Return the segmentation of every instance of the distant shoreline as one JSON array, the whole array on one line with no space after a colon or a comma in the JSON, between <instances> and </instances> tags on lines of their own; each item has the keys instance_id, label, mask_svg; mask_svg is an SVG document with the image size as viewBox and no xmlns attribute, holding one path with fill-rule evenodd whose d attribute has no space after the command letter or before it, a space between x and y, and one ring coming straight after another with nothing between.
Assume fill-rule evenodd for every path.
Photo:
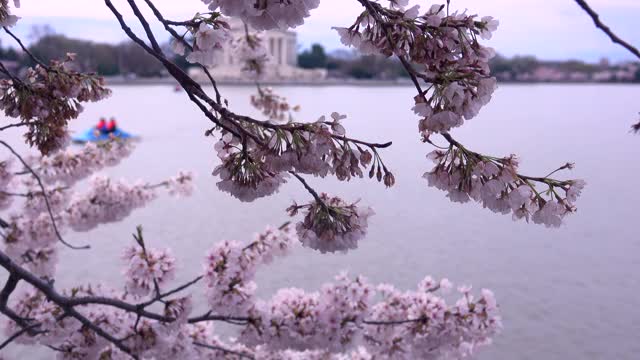
<instances>
[{"instance_id":1,"label":"distant shoreline","mask_svg":"<svg viewBox=\"0 0 640 360\"><path fill-rule=\"evenodd\" d=\"M326 79L324 80L305 81L291 80L281 80L261 81L261 84L268 86L303 86L307 87L340 86L395 86L400 87L413 86L411 79L385 80L338 79ZM138 86L161 85L179 85L175 79L170 77L160 78L145 78L127 79L120 77L105 77L106 85L123 85ZM588 81L582 82L560 81L554 82L550 81L544 82L540 81L536 82L516 81L499 81L500 84L519 85L623 85L640 85L640 83L626 82L604 82ZM218 85L231 86L253 86L256 82L245 80L227 80L223 79L216 82ZM199 81L200 84L205 85L211 84L207 81Z\"/></svg>"}]
</instances>

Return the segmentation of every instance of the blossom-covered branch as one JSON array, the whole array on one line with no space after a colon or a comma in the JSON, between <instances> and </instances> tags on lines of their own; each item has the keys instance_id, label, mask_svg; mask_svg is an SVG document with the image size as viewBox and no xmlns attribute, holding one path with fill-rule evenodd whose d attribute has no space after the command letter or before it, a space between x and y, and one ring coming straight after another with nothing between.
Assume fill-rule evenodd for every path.
<instances>
[{"instance_id":1,"label":"blossom-covered branch","mask_svg":"<svg viewBox=\"0 0 640 360\"><path fill-rule=\"evenodd\" d=\"M452 137L449 131L477 115L481 107L488 103L496 87L496 81L490 74L488 62L495 54L494 50L480 45L479 38L490 40L499 23L491 17L478 18L473 14L445 12L445 5L434 5L425 13L421 15L417 6L406 10L407 1L391 1L389 9L371 0L358 0L366 10L350 28L336 28L345 44L357 48L366 53L378 53L398 57L410 76L418 94L415 98L414 112L422 117L418 125L425 142L432 144L431 136L438 132L450 145L446 152L435 151L429 156L436 160L437 166L425 175L430 185L449 192L448 197L455 202L467 202L472 198L483 203L485 207L497 212L508 213L513 211L515 219L528 218L532 215L534 222L556 227L564 216L576 210L574 204L585 184L582 180L557 181L542 177L526 177L517 174L516 169L518 164L515 157L500 159L470 151ZM549 186L546 199L535 188L536 181ZM523 201L514 201L509 207L508 199L521 193ZM478 168L489 164L490 171L484 173ZM558 194L558 189L571 194Z\"/></svg>"},{"instance_id":2,"label":"blossom-covered branch","mask_svg":"<svg viewBox=\"0 0 640 360\"><path fill-rule=\"evenodd\" d=\"M38 175L16 151L8 144L0 139L0 144L9 150L24 166L35 179L41 191L40 195L43 200L54 232L57 239L66 246L75 249L86 249L89 247L76 247L68 243L63 239L57 226L56 221L47 192L41 179ZM11 175L7 169L6 164L8 163L3 163L3 167L2 171L4 176L3 182L5 186L9 185L11 179ZM4 208L10 205L9 197L11 193L6 191L2 190L0 197L4 197L6 201L0 201L0 203L4 202ZM28 195L29 199L34 198ZM32 192L28 193L32 195Z\"/></svg>"},{"instance_id":3,"label":"blossom-covered branch","mask_svg":"<svg viewBox=\"0 0 640 360\"><path fill-rule=\"evenodd\" d=\"M465 355L501 327L493 294L485 289L478 300L474 300L469 287L460 287L461 298L451 307L435 293L449 290L452 285L447 279L437 282L427 276L415 292L401 292L388 285L376 287L383 297L380 302L372 303L376 288L360 277L352 279L345 275L337 276L336 283L325 285L320 293L309 293L296 289L281 290L268 301L257 300L254 296L256 285L253 280L258 267L287 252L296 240L291 226L286 225L278 229L269 228L246 247L236 242L224 242L217 244L205 259L205 276L210 312L202 316L188 317L192 310L190 297L165 299L196 284L195 280L161 295L166 272L175 270L175 261L171 256L145 246L141 252L126 250L127 281L146 285L147 291L128 294L97 287L86 286L74 288L71 292L59 293L51 283L35 277L0 251L0 265L8 271L15 283L23 281L29 284L14 300L0 304L0 310L15 313L17 317L24 320L23 328L28 327L37 331L14 339L22 343L38 342L62 349L66 356L105 356L119 350L135 358L155 357L161 359L201 357L211 350L230 353L239 351L248 356L278 358L292 358L308 351L326 355L347 351L361 335L367 343L360 351L371 355L421 357L426 356ZM223 344L204 323L222 321L241 327L240 343ZM152 278L157 280L158 292L148 301L139 303L131 302L150 294ZM158 301L164 305L164 314L149 312L146 308ZM76 332L83 327L94 332L105 341L100 341L87 332ZM17 323L7 329L13 333L22 326ZM15 285L6 295L7 300L16 289ZM243 319L233 314L246 314ZM210 344L204 350L201 344Z\"/></svg>"},{"instance_id":4,"label":"blossom-covered branch","mask_svg":"<svg viewBox=\"0 0 640 360\"><path fill-rule=\"evenodd\" d=\"M519 160L513 155L503 158L492 157L471 151L456 141L448 134L444 134L451 144L447 151L436 150L426 156L436 164L435 168L424 175L429 185L448 192L447 196L452 202L464 203L474 200L496 213L512 214L514 220L518 219L533 220L534 223L543 224L549 227L559 227L563 219L566 215L576 211L574 204L584 187L586 182L579 180L558 181L550 177L559 171L573 168L573 164L566 164L544 177L529 177L518 173ZM548 188L540 190L535 186L536 182Z\"/></svg>"},{"instance_id":5,"label":"blossom-covered branch","mask_svg":"<svg viewBox=\"0 0 640 360\"><path fill-rule=\"evenodd\" d=\"M344 117L336 113L332 114L333 121L328 122L322 117L314 123L292 123L278 125L244 116L235 114L207 96L203 89L159 52L146 44L129 30L124 20L111 1L106 0L107 5L116 16L126 33L148 52L160 60L182 85L191 98L212 121L222 129L221 138L216 146L225 152L219 154L224 163L213 172L221 177L220 188L245 201L249 201L275 193L280 185L286 182L286 172L294 168L299 172L308 173L323 177L329 174L334 174L341 180L348 180L353 176L362 176L363 171L358 168L366 166L358 160L360 153L373 151L377 154L376 149L386 147L391 144L374 144L346 137L344 129L340 122ZM218 49L226 37L208 33L223 31L224 26L210 25L202 21L194 37L197 45L200 40L200 50L208 52L207 58ZM143 25L152 44L156 41L139 10L134 10ZM204 101L213 109L212 113L202 105L200 100ZM135 1L129 1L131 8L136 9ZM314 162L313 168L309 168L310 162ZM161 15L156 18L164 19Z\"/></svg>"}]
</instances>

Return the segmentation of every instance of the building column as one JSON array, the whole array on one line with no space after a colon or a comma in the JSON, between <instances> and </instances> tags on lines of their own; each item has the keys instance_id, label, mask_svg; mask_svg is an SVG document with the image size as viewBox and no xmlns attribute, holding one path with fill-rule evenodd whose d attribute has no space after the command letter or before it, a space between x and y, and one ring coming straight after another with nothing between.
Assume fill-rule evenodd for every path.
<instances>
[{"instance_id":1,"label":"building column","mask_svg":"<svg viewBox=\"0 0 640 360\"><path fill-rule=\"evenodd\" d=\"M282 65L288 65L288 45L287 39L288 38L284 37L282 39Z\"/></svg>"},{"instance_id":2,"label":"building column","mask_svg":"<svg viewBox=\"0 0 640 360\"><path fill-rule=\"evenodd\" d=\"M277 40L277 49L276 51L277 55L277 59L278 65L282 65L282 58L283 52L282 54L283 46L283 41L282 37L278 37Z\"/></svg>"},{"instance_id":3,"label":"building column","mask_svg":"<svg viewBox=\"0 0 640 360\"><path fill-rule=\"evenodd\" d=\"M274 59L276 58L275 53L276 53L275 50L276 46L275 45L275 38L267 34L269 45L269 53Z\"/></svg>"}]
</instances>

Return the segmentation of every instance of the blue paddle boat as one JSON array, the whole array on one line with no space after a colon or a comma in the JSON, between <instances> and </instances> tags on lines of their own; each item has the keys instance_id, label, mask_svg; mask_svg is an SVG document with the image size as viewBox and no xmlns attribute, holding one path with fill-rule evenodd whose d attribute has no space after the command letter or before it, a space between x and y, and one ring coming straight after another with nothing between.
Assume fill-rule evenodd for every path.
<instances>
[{"instance_id":1,"label":"blue paddle boat","mask_svg":"<svg viewBox=\"0 0 640 360\"><path fill-rule=\"evenodd\" d=\"M118 129L112 132L103 132L94 127L81 134L77 135L72 138L73 142L77 143L98 142L108 141L113 137L121 139L135 139L138 137Z\"/></svg>"}]
</instances>

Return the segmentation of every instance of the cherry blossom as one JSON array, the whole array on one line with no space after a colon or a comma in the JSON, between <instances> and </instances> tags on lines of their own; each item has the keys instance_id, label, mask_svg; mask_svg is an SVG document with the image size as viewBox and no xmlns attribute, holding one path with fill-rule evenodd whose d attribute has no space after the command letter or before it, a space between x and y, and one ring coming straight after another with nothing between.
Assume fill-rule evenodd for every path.
<instances>
[{"instance_id":1,"label":"cherry blossom","mask_svg":"<svg viewBox=\"0 0 640 360\"><path fill-rule=\"evenodd\" d=\"M10 207L13 201L13 197L9 195L10 186L13 180L14 176L12 170L12 166L13 162L10 158L10 160L0 162L0 210L4 210Z\"/></svg>"},{"instance_id":2,"label":"cherry blossom","mask_svg":"<svg viewBox=\"0 0 640 360\"><path fill-rule=\"evenodd\" d=\"M518 174L519 163L514 156L503 158L488 158L460 146L446 151L436 150L429 154L428 158L436 163L435 167L424 175L429 185L447 192L447 196L452 202L464 203L474 200L494 212L505 214L511 213L514 220L523 219L550 227L560 227L565 216L576 211L574 204L586 184L583 180L558 181L551 178L532 178ZM536 188L536 182L548 187L548 191L541 191ZM572 167L572 164L567 164L552 173Z\"/></svg>"},{"instance_id":3,"label":"cherry blossom","mask_svg":"<svg viewBox=\"0 0 640 360\"><path fill-rule=\"evenodd\" d=\"M41 63L27 70L25 81L14 78L0 80L0 108L8 117L19 118L30 126L25 136L29 145L38 147L41 153L48 154L64 148L69 143L69 135L66 127L69 120L77 118L83 109L81 103L96 102L109 96L112 92L104 86L104 80L100 77L90 74L82 74L68 69L67 65L73 61L75 54L68 54L64 61L53 61L48 66Z\"/></svg>"},{"instance_id":4,"label":"cherry blossom","mask_svg":"<svg viewBox=\"0 0 640 360\"><path fill-rule=\"evenodd\" d=\"M238 242L224 241L216 245L207 256L205 266L205 277L207 284L207 295L211 310L221 314L236 314L247 310L253 304L256 287L254 280L258 265L270 263L274 257L285 255L296 239L290 226L285 226L279 229L268 228L262 233L256 235L255 241L248 246L243 246Z\"/></svg>"},{"instance_id":5,"label":"cherry blossom","mask_svg":"<svg viewBox=\"0 0 640 360\"><path fill-rule=\"evenodd\" d=\"M294 121L293 120L292 112L298 111L301 107L297 106L291 106L285 97L277 95L272 88L268 87L266 88L258 87L258 95L251 95L251 103L255 108L259 110L272 121L278 123Z\"/></svg>"},{"instance_id":6,"label":"cherry blossom","mask_svg":"<svg viewBox=\"0 0 640 360\"><path fill-rule=\"evenodd\" d=\"M202 0L213 11L219 11L228 16L240 18L257 30L285 29L299 26L303 24L306 17L310 16L310 11L318 7L321 0L268 0L255 2L255 0Z\"/></svg>"},{"instance_id":7,"label":"cherry blossom","mask_svg":"<svg viewBox=\"0 0 640 360\"><path fill-rule=\"evenodd\" d=\"M238 62L242 64L242 72L251 79L259 79L263 77L268 67L273 61L264 43L264 41L260 34L254 34L246 33L245 35L233 40L230 44L230 48Z\"/></svg>"},{"instance_id":8,"label":"cherry blossom","mask_svg":"<svg viewBox=\"0 0 640 360\"><path fill-rule=\"evenodd\" d=\"M496 79L490 76L488 62L495 54L493 50L480 45L475 36L489 39L498 26L498 22L491 17L476 18L478 16L462 13L444 14L444 6L434 5L420 17L417 6L405 11L406 2L391 1L391 9L380 8L379 16L383 17L385 23L379 23L378 18L369 14L361 16L350 28L334 28L340 36L343 44L354 47L364 54L396 55L417 65L415 76L430 84L429 90L416 96L414 111L423 118L419 126L421 131L442 132L461 125L478 114L481 107L487 104L496 88ZM390 43L388 38L393 38L394 42Z\"/></svg>"},{"instance_id":9,"label":"cherry blossom","mask_svg":"<svg viewBox=\"0 0 640 360\"><path fill-rule=\"evenodd\" d=\"M288 209L292 217L300 210L304 210L304 220L296 225L296 230L301 242L305 246L319 251L323 253L330 252L345 252L356 249L360 240L367 234L368 218L374 214L373 208L365 208L359 207L355 204L348 204L338 197L330 197L326 194L321 194L317 200L310 204L300 206L295 204Z\"/></svg>"},{"instance_id":10,"label":"cherry blossom","mask_svg":"<svg viewBox=\"0 0 640 360\"><path fill-rule=\"evenodd\" d=\"M8 3L8 0L0 0L0 26L5 27L13 27L21 17L19 17L11 14ZM20 0L14 0L13 2L15 7L18 8L20 7Z\"/></svg>"},{"instance_id":11,"label":"cherry blossom","mask_svg":"<svg viewBox=\"0 0 640 360\"><path fill-rule=\"evenodd\" d=\"M218 24L211 26L205 22L201 22L197 30L194 30L195 36L195 42L193 48L193 50L186 58L189 62L202 64L207 66L216 64L224 44L229 41L230 35L227 28ZM184 46L178 45L174 45L173 48L176 53L184 53Z\"/></svg>"},{"instance_id":12,"label":"cherry blossom","mask_svg":"<svg viewBox=\"0 0 640 360\"><path fill-rule=\"evenodd\" d=\"M147 249L137 244L125 248L122 258L126 263L125 276L127 280L125 287L127 292L136 296L144 296L149 294L154 288L154 286L160 286L173 279L175 275L175 259L168 249L163 250Z\"/></svg>"},{"instance_id":13,"label":"cherry blossom","mask_svg":"<svg viewBox=\"0 0 640 360\"><path fill-rule=\"evenodd\" d=\"M49 184L55 184L58 182L66 186L70 186L77 182L106 167L110 167L118 165L120 161L130 155L134 147L133 142L114 139L110 141L101 143L88 143L80 151L73 151L69 148L48 155L31 157L29 161L32 165L37 167L39 173L43 181Z\"/></svg>"}]
</instances>

